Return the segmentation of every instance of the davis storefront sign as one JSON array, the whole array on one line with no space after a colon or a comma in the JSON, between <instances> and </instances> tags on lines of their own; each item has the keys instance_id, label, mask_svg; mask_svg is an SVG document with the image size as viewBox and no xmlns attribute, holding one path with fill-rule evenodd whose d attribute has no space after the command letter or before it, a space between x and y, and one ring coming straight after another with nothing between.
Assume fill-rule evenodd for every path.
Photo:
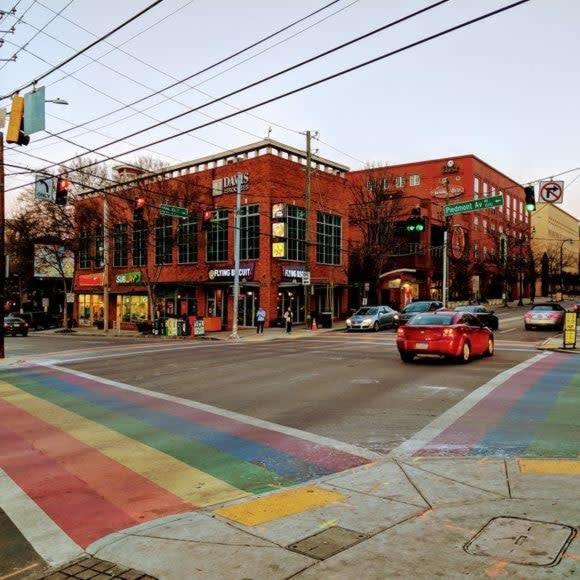
<instances>
[{"instance_id":1,"label":"davis storefront sign","mask_svg":"<svg viewBox=\"0 0 580 580\"><path fill-rule=\"evenodd\" d=\"M116 284L122 285L123 284L138 284L142 283L142 272L130 272L119 274L117 274L115 278Z\"/></svg>"}]
</instances>

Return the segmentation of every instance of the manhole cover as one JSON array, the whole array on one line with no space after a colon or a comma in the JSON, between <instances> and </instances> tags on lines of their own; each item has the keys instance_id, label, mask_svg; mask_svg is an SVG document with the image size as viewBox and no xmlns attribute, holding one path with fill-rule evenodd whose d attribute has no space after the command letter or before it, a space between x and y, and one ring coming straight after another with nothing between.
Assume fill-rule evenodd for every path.
<instances>
[{"instance_id":1,"label":"manhole cover","mask_svg":"<svg viewBox=\"0 0 580 580\"><path fill-rule=\"evenodd\" d=\"M482 555L519 564L541 566L553 566L558 564L564 552L576 534L576 530L569 526L514 517L497 517L492 519L463 547L467 552L474 555Z\"/></svg>"},{"instance_id":2,"label":"manhole cover","mask_svg":"<svg viewBox=\"0 0 580 580\"><path fill-rule=\"evenodd\" d=\"M368 537L364 534L336 526L327 529L321 532L287 547L292 550L311 557L323 560L332 556L358 543Z\"/></svg>"}]
</instances>

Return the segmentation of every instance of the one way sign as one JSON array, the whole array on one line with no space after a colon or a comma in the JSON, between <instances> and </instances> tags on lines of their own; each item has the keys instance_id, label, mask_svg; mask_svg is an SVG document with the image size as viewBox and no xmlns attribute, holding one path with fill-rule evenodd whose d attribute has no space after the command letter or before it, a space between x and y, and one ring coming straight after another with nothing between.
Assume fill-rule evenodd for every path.
<instances>
[{"instance_id":1,"label":"one way sign","mask_svg":"<svg viewBox=\"0 0 580 580\"><path fill-rule=\"evenodd\" d=\"M540 202L560 204L563 204L564 182L562 181L555 181L552 180L540 182L539 192Z\"/></svg>"}]
</instances>

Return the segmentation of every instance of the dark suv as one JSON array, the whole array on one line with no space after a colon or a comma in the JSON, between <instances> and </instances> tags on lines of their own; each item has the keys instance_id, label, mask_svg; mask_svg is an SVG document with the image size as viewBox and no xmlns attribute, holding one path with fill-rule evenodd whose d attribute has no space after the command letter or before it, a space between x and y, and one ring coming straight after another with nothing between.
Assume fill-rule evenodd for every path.
<instances>
[{"instance_id":1,"label":"dark suv","mask_svg":"<svg viewBox=\"0 0 580 580\"><path fill-rule=\"evenodd\" d=\"M58 323L55 317L47 313L40 311L35 312L26 312L22 313L14 312L9 315L11 316L21 318L27 323L29 328L34 330L54 328L58 326Z\"/></svg>"},{"instance_id":2,"label":"dark suv","mask_svg":"<svg viewBox=\"0 0 580 580\"><path fill-rule=\"evenodd\" d=\"M410 319L419 314L429 312L433 312L443 307L442 301L416 301L408 304L403 309L399 315L395 315L395 325L400 326L406 324Z\"/></svg>"}]
</instances>

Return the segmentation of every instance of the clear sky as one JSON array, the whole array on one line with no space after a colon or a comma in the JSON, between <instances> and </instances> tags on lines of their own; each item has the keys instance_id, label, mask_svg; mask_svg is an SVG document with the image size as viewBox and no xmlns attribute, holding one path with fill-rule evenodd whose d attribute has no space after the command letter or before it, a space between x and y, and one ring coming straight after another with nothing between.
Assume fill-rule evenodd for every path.
<instances>
[{"instance_id":1,"label":"clear sky","mask_svg":"<svg viewBox=\"0 0 580 580\"><path fill-rule=\"evenodd\" d=\"M366 161L394 163L474 153L514 179L524 182L580 166L580 116L578 111L580 46L578 39L580 0L533 0L527 4L312 89L253 111L259 118L243 114L229 121L234 127L221 123L153 147L150 153L173 164L264 138L272 126L271 137L299 147L305 145L301 130L320 131L319 153L357 169ZM324 5L325 0L245 0L167 0L108 40L125 53L104 42L62 69L71 77L58 72L45 79L47 98L65 98L70 106L48 105L47 129L53 133L105 113L193 73ZM160 95L137 106L159 121L208 100L207 94L216 97L432 3L421 0L341 0L328 9L256 49L189 82L197 91L181 85L165 93L179 102ZM0 63L0 89L3 95L49 68L45 61L56 64L95 38L61 17L67 17L93 33L101 35L149 4L151 0L2 0L2 10L18 3L16 17L6 16L0 22L0 30L8 29L20 15L15 34L5 34L0 56L5 59L30 40L15 62ZM438 8L280 78L227 100L239 108L399 47L490 10L509 4L509 0L452 0ZM89 149L156 122L149 117L126 110L88 126L104 134L77 128L65 136ZM81 148L54 138L38 142L45 134L37 133L24 151L56 162L81 152ZM207 121L200 111L129 140L140 145ZM567 185L563 208L580 217L580 173L564 175ZM44 163L8 150L5 161L40 168ZM203 110L207 115L220 116L234 109L220 103ZM114 156L133 147L123 142L104 151ZM7 177L7 188L28 181L28 177ZM37 27L73 48L69 48L42 33L32 39ZM49 23L55 15L47 7L62 14ZM14 194L8 194L9 207Z\"/></svg>"}]
</instances>

